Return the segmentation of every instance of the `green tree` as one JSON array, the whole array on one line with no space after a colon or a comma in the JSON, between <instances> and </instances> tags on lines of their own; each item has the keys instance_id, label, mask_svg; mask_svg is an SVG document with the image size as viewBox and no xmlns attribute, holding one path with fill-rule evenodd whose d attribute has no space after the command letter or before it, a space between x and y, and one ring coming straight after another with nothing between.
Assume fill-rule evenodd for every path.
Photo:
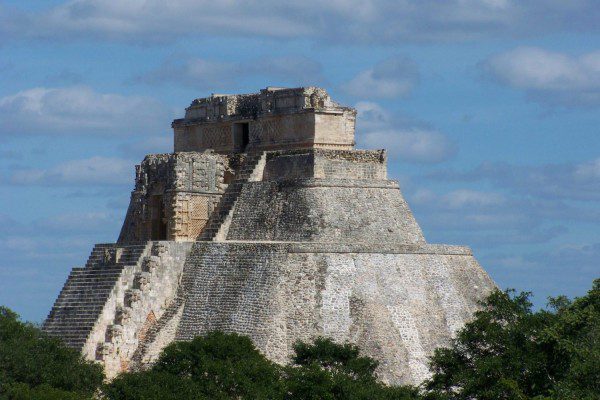
<instances>
[{"instance_id":1,"label":"green tree","mask_svg":"<svg viewBox=\"0 0 600 400\"><path fill-rule=\"evenodd\" d=\"M417 399L417 389L410 387L391 387L378 382L375 371L378 365L376 361L368 357L361 356L357 346L350 344L336 344L330 339L318 338L311 344L299 342L294 346L295 354L293 358L293 364L286 369L287 373L286 385L287 389L287 399L342 399L352 400Z\"/></svg>"},{"instance_id":2,"label":"green tree","mask_svg":"<svg viewBox=\"0 0 600 400\"><path fill-rule=\"evenodd\" d=\"M544 348L552 350L552 361L556 366L556 383L552 392L554 398L564 400L576 399L581 400L595 400L600 399L600 279L594 281L593 286L586 296L576 299L571 304L563 299L552 299L551 303L556 311L556 319L545 331L540 340Z\"/></svg>"},{"instance_id":3,"label":"green tree","mask_svg":"<svg viewBox=\"0 0 600 400\"><path fill-rule=\"evenodd\" d=\"M281 398L283 394L283 386L281 382L279 367L268 360L258 352L249 338L235 334L226 334L219 332L213 332L188 342L176 342L166 347L156 363L149 371L120 375L103 390L107 397L114 400L155 399L196 399L200 398L219 399L241 398L250 399L274 399Z\"/></svg>"},{"instance_id":4,"label":"green tree","mask_svg":"<svg viewBox=\"0 0 600 400\"><path fill-rule=\"evenodd\" d=\"M105 386L103 392L108 400L139 400L238 399L324 399L372 400L395 399L416 399L415 388L389 387L377 382L375 374L377 363L370 358L360 356L357 346L336 344L327 339L318 339L312 344L296 343L293 365L281 367L269 361L259 353L248 338L239 335L214 332L187 342L175 342L165 349L154 366L150 370L123 374Z\"/></svg>"},{"instance_id":5,"label":"green tree","mask_svg":"<svg viewBox=\"0 0 600 400\"><path fill-rule=\"evenodd\" d=\"M516 294L512 291L494 291L482 305L482 309L475 313L475 318L460 331L450 348L437 349L431 361L432 377L424 386L427 399L477 400L562 399L600 399L599 337L600 311L600 280L596 280L588 294L571 303L563 297L550 300L551 310L533 312L528 293Z\"/></svg>"},{"instance_id":6,"label":"green tree","mask_svg":"<svg viewBox=\"0 0 600 400\"><path fill-rule=\"evenodd\" d=\"M90 398L103 381L104 377L102 369L99 365L84 360L79 352L65 346L60 340L46 336L40 329L31 324L20 321L18 315L5 307L0 307L0 399L79 399Z\"/></svg>"}]
</instances>

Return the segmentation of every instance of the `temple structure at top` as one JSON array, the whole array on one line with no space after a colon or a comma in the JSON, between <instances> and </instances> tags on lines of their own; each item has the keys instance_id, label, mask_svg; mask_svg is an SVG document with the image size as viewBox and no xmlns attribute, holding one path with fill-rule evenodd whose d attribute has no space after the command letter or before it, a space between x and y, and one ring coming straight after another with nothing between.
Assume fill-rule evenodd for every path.
<instances>
[{"instance_id":1,"label":"temple structure at top","mask_svg":"<svg viewBox=\"0 0 600 400\"><path fill-rule=\"evenodd\" d=\"M356 143L354 139L356 110L341 106L332 100L324 89L314 87L298 88L281 88L269 87L253 94L229 95L214 94L210 97L197 99L186 109L185 118L173 121L175 152L213 150L220 153L299 148L352 149Z\"/></svg>"}]
</instances>

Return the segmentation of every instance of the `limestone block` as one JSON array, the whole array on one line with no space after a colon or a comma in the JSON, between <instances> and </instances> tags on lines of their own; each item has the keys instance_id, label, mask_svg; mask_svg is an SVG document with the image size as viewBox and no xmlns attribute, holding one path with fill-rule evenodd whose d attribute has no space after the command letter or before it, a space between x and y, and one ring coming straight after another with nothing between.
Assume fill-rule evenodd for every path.
<instances>
[{"instance_id":1,"label":"limestone block","mask_svg":"<svg viewBox=\"0 0 600 400\"><path fill-rule=\"evenodd\" d=\"M139 272L135 274L134 283L134 287L141 290L143 292L147 290L150 283L151 276L151 272Z\"/></svg>"},{"instance_id":2,"label":"limestone block","mask_svg":"<svg viewBox=\"0 0 600 400\"><path fill-rule=\"evenodd\" d=\"M96 360L100 361L104 360L110 355L114 352L114 347L112 343L102 342L97 344L96 351Z\"/></svg>"},{"instance_id":3,"label":"limestone block","mask_svg":"<svg viewBox=\"0 0 600 400\"><path fill-rule=\"evenodd\" d=\"M127 324L126 323L130 320L132 313L132 308L130 307L121 306L117 306L115 314L115 323L121 325Z\"/></svg>"},{"instance_id":4,"label":"limestone block","mask_svg":"<svg viewBox=\"0 0 600 400\"><path fill-rule=\"evenodd\" d=\"M123 333L123 326L118 324L114 324L108 326L106 334L106 342L114 343L120 339L122 337Z\"/></svg>"},{"instance_id":5,"label":"limestone block","mask_svg":"<svg viewBox=\"0 0 600 400\"><path fill-rule=\"evenodd\" d=\"M125 293L125 306L128 307L134 307L136 303L137 303L141 300L142 294L141 290L139 289L127 289Z\"/></svg>"},{"instance_id":6,"label":"limestone block","mask_svg":"<svg viewBox=\"0 0 600 400\"><path fill-rule=\"evenodd\" d=\"M148 257L145 257L143 261L142 269L144 272L153 273L156 269L160 263L160 258L157 256L152 256Z\"/></svg>"}]
</instances>

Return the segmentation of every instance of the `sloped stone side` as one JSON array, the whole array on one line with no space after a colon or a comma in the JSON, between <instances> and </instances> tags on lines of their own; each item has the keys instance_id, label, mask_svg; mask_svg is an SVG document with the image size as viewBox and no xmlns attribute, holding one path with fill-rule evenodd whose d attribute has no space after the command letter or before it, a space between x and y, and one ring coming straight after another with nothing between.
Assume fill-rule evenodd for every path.
<instances>
[{"instance_id":1,"label":"sloped stone side","mask_svg":"<svg viewBox=\"0 0 600 400\"><path fill-rule=\"evenodd\" d=\"M430 245L392 248L382 246L379 252L371 246L352 245L249 243L204 243L195 245L184 274L187 296L176 339L188 340L215 329L248 335L262 352L275 362L284 363L289 361L293 343L298 340L309 340L320 335L329 336L340 342L348 341L358 344L364 352L380 361L379 376L386 383L418 383L428 376L427 358L436 347L448 344L453 333L469 319L479 300L493 288L494 284L466 248Z\"/></svg>"},{"instance_id":2,"label":"sloped stone side","mask_svg":"<svg viewBox=\"0 0 600 400\"><path fill-rule=\"evenodd\" d=\"M274 241L361 242L368 243L387 242L407 244L425 244L422 232L402 195L396 182L387 180L302 179L300 180L249 182L244 185L238 198L227 237L228 240Z\"/></svg>"}]
</instances>

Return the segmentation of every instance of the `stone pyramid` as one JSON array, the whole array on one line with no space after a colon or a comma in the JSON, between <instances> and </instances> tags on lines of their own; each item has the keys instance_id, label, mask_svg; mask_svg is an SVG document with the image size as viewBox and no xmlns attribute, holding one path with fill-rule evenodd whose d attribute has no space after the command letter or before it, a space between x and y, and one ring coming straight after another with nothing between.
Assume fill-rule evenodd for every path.
<instances>
[{"instance_id":1,"label":"stone pyramid","mask_svg":"<svg viewBox=\"0 0 600 400\"><path fill-rule=\"evenodd\" d=\"M85 267L73 269L42 328L90 358L103 364L109 377L151 364L166 345L175 340L187 340L215 329L248 335L265 355L278 363L288 363L294 342L326 335L340 342L352 342L380 362L378 374L385 383L419 383L428 376L427 359L434 349L448 344L453 334L468 320L481 300L495 285L474 258L469 248L427 243L396 182L387 178L385 150L354 150L355 110L335 103L323 89L312 87L290 89L269 87L257 93L242 95L214 95L192 101L183 118L174 121L174 153L148 155L136 169L135 189L117 243L95 245Z\"/></svg>"}]
</instances>

